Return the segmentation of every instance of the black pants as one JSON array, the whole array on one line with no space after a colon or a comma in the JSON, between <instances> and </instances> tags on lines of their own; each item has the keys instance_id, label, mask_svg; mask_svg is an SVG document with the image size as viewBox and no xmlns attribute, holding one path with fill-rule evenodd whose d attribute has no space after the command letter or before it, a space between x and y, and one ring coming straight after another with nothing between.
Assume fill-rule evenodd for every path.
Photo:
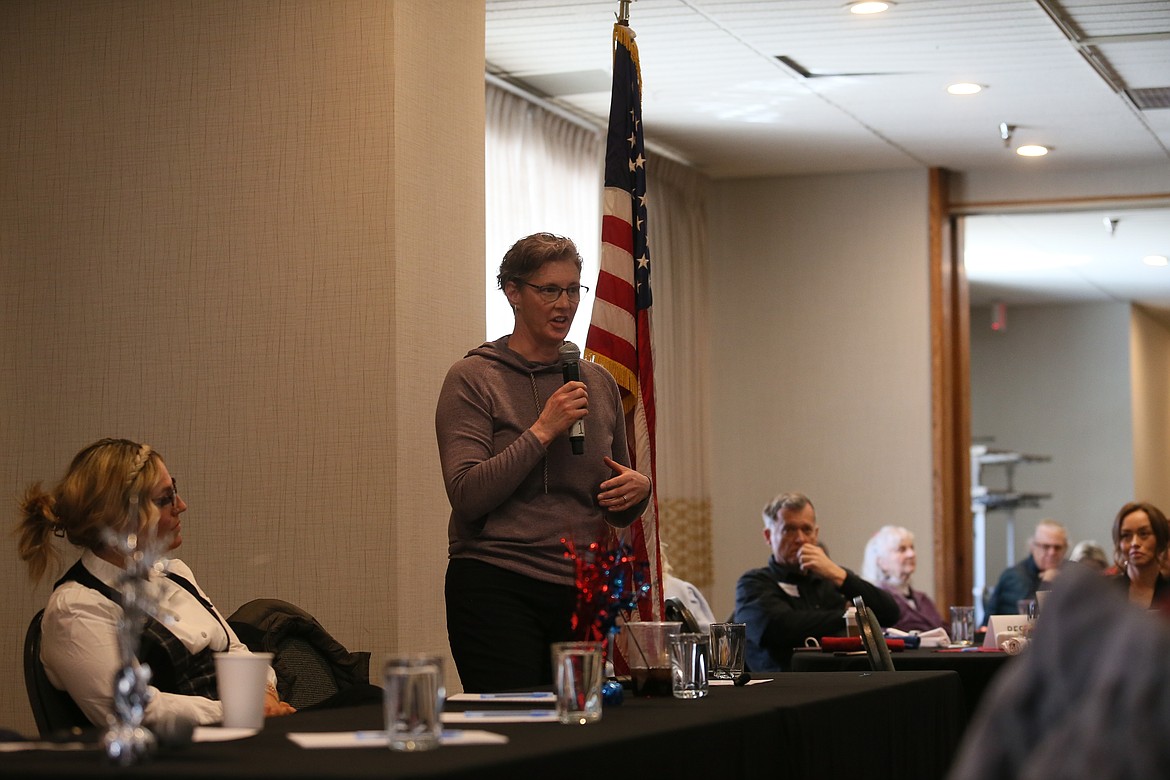
<instances>
[{"instance_id":1,"label":"black pants","mask_svg":"<svg viewBox=\"0 0 1170 780\"><path fill-rule=\"evenodd\" d=\"M576 604L576 588L539 581L477 560L455 559L448 562L445 587L446 613L449 642L464 690L468 692L487 692L530 689L552 684L550 644L572 639L571 620Z\"/></svg>"}]
</instances>

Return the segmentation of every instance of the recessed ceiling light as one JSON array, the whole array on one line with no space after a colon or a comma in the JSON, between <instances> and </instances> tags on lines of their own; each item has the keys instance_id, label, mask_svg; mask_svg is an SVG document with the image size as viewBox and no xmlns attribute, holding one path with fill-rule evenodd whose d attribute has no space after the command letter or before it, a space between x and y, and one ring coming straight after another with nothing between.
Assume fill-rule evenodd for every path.
<instances>
[{"instance_id":1,"label":"recessed ceiling light","mask_svg":"<svg viewBox=\"0 0 1170 780\"><path fill-rule=\"evenodd\" d=\"M970 95L979 93L983 88L981 85L970 82L961 82L952 84L947 87L947 92L953 95Z\"/></svg>"},{"instance_id":2,"label":"recessed ceiling light","mask_svg":"<svg viewBox=\"0 0 1170 780\"><path fill-rule=\"evenodd\" d=\"M1170 260L1166 256L1156 255L1150 255L1143 258L1143 263L1150 266L1159 267L1170 265Z\"/></svg>"},{"instance_id":3,"label":"recessed ceiling light","mask_svg":"<svg viewBox=\"0 0 1170 780\"><path fill-rule=\"evenodd\" d=\"M894 4L891 2L853 2L848 7L851 13L861 15L875 14L883 12L889 9Z\"/></svg>"},{"instance_id":4,"label":"recessed ceiling light","mask_svg":"<svg viewBox=\"0 0 1170 780\"><path fill-rule=\"evenodd\" d=\"M1024 145L1016 148L1016 153L1021 156L1030 157L1040 157L1048 154L1049 150L1047 147L1040 145Z\"/></svg>"}]
</instances>

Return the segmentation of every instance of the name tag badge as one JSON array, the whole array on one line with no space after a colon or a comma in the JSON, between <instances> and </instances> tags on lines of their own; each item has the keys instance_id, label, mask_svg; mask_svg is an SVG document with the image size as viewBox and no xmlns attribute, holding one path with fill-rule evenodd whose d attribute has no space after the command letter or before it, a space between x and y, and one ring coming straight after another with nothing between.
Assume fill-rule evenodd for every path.
<instances>
[{"instance_id":1,"label":"name tag badge","mask_svg":"<svg viewBox=\"0 0 1170 780\"><path fill-rule=\"evenodd\" d=\"M800 598L799 590L797 585L790 583L781 582L777 583L784 593L793 598Z\"/></svg>"},{"instance_id":2,"label":"name tag badge","mask_svg":"<svg viewBox=\"0 0 1170 780\"><path fill-rule=\"evenodd\" d=\"M1004 633L1015 634L1026 634L1029 629L1029 622L1026 615L993 615L989 617L984 643L984 647L991 648L997 648L997 636Z\"/></svg>"}]
</instances>

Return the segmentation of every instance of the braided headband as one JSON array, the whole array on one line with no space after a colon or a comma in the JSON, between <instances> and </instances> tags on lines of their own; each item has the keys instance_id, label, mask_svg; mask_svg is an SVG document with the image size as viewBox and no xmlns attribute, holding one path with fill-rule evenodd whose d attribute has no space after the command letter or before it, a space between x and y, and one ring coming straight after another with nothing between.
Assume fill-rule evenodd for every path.
<instances>
[{"instance_id":1,"label":"braided headband","mask_svg":"<svg viewBox=\"0 0 1170 780\"><path fill-rule=\"evenodd\" d=\"M141 471L147 460L152 450L148 444L141 444L137 453L126 481L126 487L130 487Z\"/></svg>"}]
</instances>

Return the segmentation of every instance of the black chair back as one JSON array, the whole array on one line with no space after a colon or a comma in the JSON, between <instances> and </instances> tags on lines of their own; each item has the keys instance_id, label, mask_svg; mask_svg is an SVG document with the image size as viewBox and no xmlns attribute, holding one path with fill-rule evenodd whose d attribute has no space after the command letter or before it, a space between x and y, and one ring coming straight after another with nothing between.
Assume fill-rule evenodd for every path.
<instances>
[{"instance_id":1,"label":"black chair back","mask_svg":"<svg viewBox=\"0 0 1170 780\"><path fill-rule=\"evenodd\" d=\"M856 611L856 618L860 629L864 646L872 671L896 671L880 624L873 612L866 606L862 596L856 596L853 600Z\"/></svg>"},{"instance_id":2,"label":"black chair back","mask_svg":"<svg viewBox=\"0 0 1170 780\"><path fill-rule=\"evenodd\" d=\"M667 597L664 603L665 620L682 622L682 631L689 633L705 633L689 608L679 599L675 597Z\"/></svg>"},{"instance_id":3,"label":"black chair back","mask_svg":"<svg viewBox=\"0 0 1170 780\"><path fill-rule=\"evenodd\" d=\"M330 706L369 700L381 700L381 691L369 683L370 652L350 652L326 631L312 615L294 604L279 599L261 598L245 603L227 619L241 641L254 652L270 652L274 654L273 665L281 698L298 709Z\"/></svg>"},{"instance_id":4,"label":"black chair back","mask_svg":"<svg viewBox=\"0 0 1170 780\"><path fill-rule=\"evenodd\" d=\"M41 642L41 624L44 610L42 608L33 618L27 630L24 645L24 670L26 689L30 704L39 733L45 738L67 731L77 731L93 727L68 693L58 689L49 681L40 658Z\"/></svg>"}]
</instances>

